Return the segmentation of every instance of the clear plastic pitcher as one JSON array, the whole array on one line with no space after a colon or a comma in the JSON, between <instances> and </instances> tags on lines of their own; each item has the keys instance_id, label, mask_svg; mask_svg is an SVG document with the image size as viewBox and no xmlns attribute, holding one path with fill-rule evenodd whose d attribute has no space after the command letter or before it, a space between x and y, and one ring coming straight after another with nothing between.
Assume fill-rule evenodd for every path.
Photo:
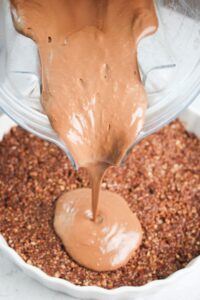
<instances>
[{"instance_id":1,"label":"clear plastic pitcher","mask_svg":"<svg viewBox=\"0 0 200 300\"><path fill-rule=\"evenodd\" d=\"M159 21L159 28L156 34L146 38L141 41L138 48L138 57L141 76L148 95L149 103L144 126L136 141L137 142L146 136L154 132L172 120L197 97L200 92L200 4L199 0L186 1L182 0L159 0L155 2ZM9 5L9 0L0 0L0 108L22 127L42 138L53 142L66 152L74 167L77 167L65 144L59 138L52 128L40 104L41 88L38 53L37 47L32 40L23 36L16 32L12 22Z\"/></svg>"}]
</instances>

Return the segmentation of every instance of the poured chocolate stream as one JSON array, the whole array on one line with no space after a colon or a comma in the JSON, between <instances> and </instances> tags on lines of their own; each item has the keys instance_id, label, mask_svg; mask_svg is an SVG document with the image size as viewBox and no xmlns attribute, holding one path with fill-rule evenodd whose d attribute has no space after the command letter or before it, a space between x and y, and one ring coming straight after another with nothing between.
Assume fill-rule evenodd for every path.
<instances>
[{"instance_id":1,"label":"poured chocolate stream","mask_svg":"<svg viewBox=\"0 0 200 300\"><path fill-rule=\"evenodd\" d=\"M39 48L42 70L42 103L53 127L60 137L64 141L72 156L78 165L87 169L91 178L92 192L92 213L82 234L84 239L88 239L88 230L95 230L95 226L100 226L98 219L107 220L107 227L111 231L114 212L118 214L120 232L124 235L135 232L140 233L137 241L118 264L113 264L113 257L121 251L118 242L111 255L104 243L104 249L98 252L103 261L100 267L96 266L96 258L90 256L90 264L85 263L87 251L81 251L87 249L93 251L91 246L80 244L75 246L73 238L77 231L72 231L77 225L81 227L81 216L85 216L85 206L80 204L80 193L62 196L58 201L55 217L55 230L61 238L67 250L73 258L86 267L97 270L109 270L114 269L126 263L140 243L142 234L140 226L136 226L136 218L133 214L126 226L127 212L124 208L123 199L118 202L118 196L102 193L100 198L104 197L113 205L107 210L101 205L102 209L98 211L100 186L103 175L107 168L112 165L118 165L142 128L147 104L147 97L140 78L137 60L137 45L141 38L154 32L158 25L153 0L31 0L27 1L19 0L12 0L14 22L17 29L27 36L35 40ZM65 209L72 201L75 211L74 218L69 222L71 230L69 235L62 221L69 218ZM88 190L82 189L82 202L89 203ZM102 248L99 243L95 242L94 248ZM116 197L116 204L120 209L116 209L113 197ZM75 255L78 246L80 256ZM64 202L62 209L58 208ZM92 217L95 222L91 222Z\"/></svg>"}]
</instances>

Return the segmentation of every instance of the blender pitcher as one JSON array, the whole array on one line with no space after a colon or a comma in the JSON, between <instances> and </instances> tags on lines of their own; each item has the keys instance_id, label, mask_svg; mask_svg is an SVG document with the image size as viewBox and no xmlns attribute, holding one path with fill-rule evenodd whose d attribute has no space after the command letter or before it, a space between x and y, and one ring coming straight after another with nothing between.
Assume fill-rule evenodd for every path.
<instances>
[{"instance_id":1,"label":"blender pitcher","mask_svg":"<svg viewBox=\"0 0 200 300\"><path fill-rule=\"evenodd\" d=\"M145 87L148 97L148 107L144 126L134 143L136 143L148 135L154 132L168 123L172 120L195 99L200 92L200 4L198 0L187 1L181 0L158 0L156 3L156 8L159 21L159 26L158 30L154 35L147 37L141 41L138 47L138 58L141 77ZM41 89L41 84L39 66L39 58L36 44L30 39L19 34L15 29L12 21L9 4L9 0L0 0L0 108L22 127L42 138L50 141L58 145L66 153L74 167L78 168L66 146L53 130L47 117L44 112L40 103Z\"/></svg>"}]
</instances>

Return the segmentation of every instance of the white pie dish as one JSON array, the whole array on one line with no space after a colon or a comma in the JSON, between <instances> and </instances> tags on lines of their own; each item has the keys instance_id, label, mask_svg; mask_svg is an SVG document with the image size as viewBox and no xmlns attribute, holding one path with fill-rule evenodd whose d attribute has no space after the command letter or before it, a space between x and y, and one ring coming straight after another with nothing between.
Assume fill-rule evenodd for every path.
<instances>
[{"instance_id":1,"label":"white pie dish","mask_svg":"<svg viewBox=\"0 0 200 300\"><path fill-rule=\"evenodd\" d=\"M178 296L181 297L183 294L184 299L196 299L200 299L200 287L198 284L200 276L200 256L191 261L186 268L180 270L171 275L167 279L153 281L141 287L122 287L110 290L93 286L85 287L77 286L65 280L57 278L51 277L46 274L38 268L24 262L22 258L11 248L7 244L3 237L0 234L0 251L20 268L29 276L38 281L45 286L53 290L62 292L64 293L80 299L92 299L96 300L103 299L107 300L111 299L116 300L126 300L130 299L132 300L161 299L162 293L167 292L170 298L167 299L176 299L175 294L179 290ZM189 108L182 114L180 118L183 122L188 130L193 132L200 137L200 98ZM9 119L6 115L0 115L0 140L3 136L15 123Z\"/></svg>"}]
</instances>

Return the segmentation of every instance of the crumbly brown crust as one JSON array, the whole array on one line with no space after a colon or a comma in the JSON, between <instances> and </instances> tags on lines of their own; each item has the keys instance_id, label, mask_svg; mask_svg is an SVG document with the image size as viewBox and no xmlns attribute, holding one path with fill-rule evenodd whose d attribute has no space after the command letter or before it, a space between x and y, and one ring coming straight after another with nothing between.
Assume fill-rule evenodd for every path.
<instances>
[{"instance_id":1,"label":"crumbly brown crust","mask_svg":"<svg viewBox=\"0 0 200 300\"><path fill-rule=\"evenodd\" d=\"M105 177L102 187L121 194L128 202L132 211L136 212L142 224L144 232L143 242L139 250L126 266L114 272L94 272L79 266L69 258L53 228L53 218L56 199L65 191L82 187L87 187L89 183L87 174L82 169L77 173L73 170L65 154L55 146L47 142L41 140L19 128L12 129L10 133L6 135L0 145L0 231L9 243L27 263L37 266L52 276L64 278L78 285L95 285L110 288L128 285L142 285L155 279L164 278L175 271L183 267L193 258L200 254L200 142L194 135L187 133L179 122L175 121L157 133L147 138L137 145L129 155L123 167L110 169Z\"/></svg>"}]
</instances>

